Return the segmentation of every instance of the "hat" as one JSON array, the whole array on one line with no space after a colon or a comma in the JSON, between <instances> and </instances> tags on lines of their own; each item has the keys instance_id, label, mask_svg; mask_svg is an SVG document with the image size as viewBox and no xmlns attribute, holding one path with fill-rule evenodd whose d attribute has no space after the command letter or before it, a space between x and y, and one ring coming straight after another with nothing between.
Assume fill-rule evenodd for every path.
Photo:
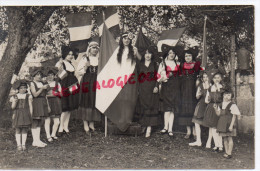
<instances>
[{"instance_id":1,"label":"hat","mask_svg":"<svg viewBox=\"0 0 260 171\"><path fill-rule=\"evenodd\" d=\"M95 41L91 41L88 46L88 48L96 47L99 48L99 43Z\"/></svg>"},{"instance_id":2,"label":"hat","mask_svg":"<svg viewBox=\"0 0 260 171\"><path fill-rule=\"evenodd\" d=\"M19 87L23 86L27 86L28 88L28 81L27 81L23 79L21 80L19 80L15 81L13 85L12 86L13 89L19 89Z\"/></svg>"},{"instance_id":3,"label":"hat","mask_svg":"<svg viewBox=\"0 0 260 171\"><path fill-rule=\"evenodd\" d=\"M181 46L170 46L166 44L162 44L162 49L161 47L162 51L162 55L165 59L167 57L170 50L172 50L176 55L180 57L181 55L182 57L183 49L185 49Z\"/></svg>"},{"instance_id":4,"label":"hat","mask_svg":"<svg viewBox=\"0 0 260 171\"><path fill-rule=\"evenodd\" d=\"M196 46L189 48L183 51L185 52L183 53L185 56L185 53L192 54L192 56L194 59L198 56L199 50L197 46Z\"/></svg>"},{"instance_id":5,"label":"hat","mask_svg":"<svg viewBox=\"0 0 260 171\"><path fill-rule=\"evenodd\" d=\"M28 69L30 70L29 71L32 77L33 77L39 72L43 75L45 76L45 73L43 67L32 67Z\"/></svg>"},{"instance_id":6,"label":"hat","mask_svg":"<svg viewBox=\"0 0 260 171\"><path fill-rule=\"evenodd\" d=\"M75 56L75 48L74 50L69 46L62 46L61 50L62 52L62 58L65 59L67 55L68 55L71 50Z\"/></svg>"},{"instance_id":7,"label":"hat","mask_svg":"<svg viewBox=\"0 0 260 171\"><path fill-rule=\"evenodd\" d=\"M50 67L46 67L45 72L46 70L45 75L48 75L49 73L53 73L55 76L58 72L58 68L53 66L48 66Z\"/></svg>"}]
</instances>

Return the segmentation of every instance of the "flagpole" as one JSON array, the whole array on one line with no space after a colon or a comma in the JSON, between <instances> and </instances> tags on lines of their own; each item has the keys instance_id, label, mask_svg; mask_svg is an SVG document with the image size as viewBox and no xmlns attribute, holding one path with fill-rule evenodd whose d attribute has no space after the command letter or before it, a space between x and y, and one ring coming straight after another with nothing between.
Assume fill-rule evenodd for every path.
<instances>
[{"instance_id":1,"label":"flagpole","mask_svg":"<svg viewBox=\"0 0 260 171\"><path fill-rule=\"evenodd\" d=\"M206 26L207 16L205 16L204 21L203 37L203 51L202 62L201 67L202 67L206 68L207 62L207 54L206 39Z\"/></svg>"},{"instance_id":2,"label":"flagpole","mask_svg":"<svg viewBox=\"0 0 260 171\"><path fill-rule=\"evenodd\" d=\"M108 128L107 121L107 116L105 116L105 137L107 137L107 126Z\"/></svg>"}]
</instances>

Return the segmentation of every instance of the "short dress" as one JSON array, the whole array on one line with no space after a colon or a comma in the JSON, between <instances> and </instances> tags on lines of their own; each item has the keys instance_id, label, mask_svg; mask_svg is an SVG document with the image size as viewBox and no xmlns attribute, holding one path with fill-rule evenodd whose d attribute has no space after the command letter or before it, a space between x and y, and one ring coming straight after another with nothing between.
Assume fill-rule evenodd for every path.
<instances>
[{"instance_id":1,"label":"short dress","mask_svg":"<svg viewBox=\"0 0 260 171\"><path fill-rule=\"evenodd\" d=\"M91 65L85 68L87 68L83 76L81 83L82 88L80 92L80 99L78 113L78 118L87 121L101 121L101 113L97 110L95 106L96 96L96 91L93 91L93 86L95 83L97 79L98 63L98 57L91 57L83 56L82 60L79 62L80 64L84 63L86 64L88 60L90 64ZM83 68L79 67L78 66L77 70L84 70Z\"/></svg>"},{"instance_id":2,"label":"short dress","mask_svg":"<svg viewBox=\"0 0 260 171\"><path fill-rule=\"evenodd\" d=\"M207 88L205 89L203 85L203 83L200 83L197 89L197 93L200 92L201 94L201 96L198 103L197 104L196 108L195 109L194 115L192 119L193 124L194 123L197 123L201 125L203 122L204 114L206 110L207 104L206 105L205 100L208 88L207 90Z\"/></svg>"},{"instance_id":3,"label":"short dress","mask_svg":"<svg viewBox=\"0 0 260 171\"><path fill-rule=\"evenodd\" d=\"M160 74L160 79L157 81L162 82L161 89L160 94L161 92L161 96L162 104L160 108L160 111L165 112L173 112L173 113L178 115L180 111L180 73L181 75L180 65L178 64L173 60L169 60L165 59L164 62L163 62L159 65L158 74Z\"/></svg>"},{"instance_id":4,"label":"short dress","mask_svg":"<svg viewBox=\"0 0 260 171\"><path fill-rule=\"evenodd\" d=\"M63 69L67 72L67 76L60 81L60 82L62 89L62 99L61 97L62 111L64 112L68 111L72 111L78 109L79 105L79 89L78 81L77 77L74 75L75 69L73 65L69 62L65 60L63 60L62 66L63 64ZM73 93L72 94L69 90L72 85L77 85L77 90Z\"/></svg>"},{"instance_id":5,"label":"short dress","mask_svg":"<svg viewBox=\"0 0 260 171\"><path fill-rule=\"evenodd\" d=\"M33 97L33 112L32 116L33 120L40 120L50 116L48 112L48 105L46 97L47 92L48 91L44 90L40 93L40 95L36 97ZM43 85L43 83L41 82L32 81L31 83L31 87L35 87L35 90L38 91Z\"/></svg>"},{"instance_id":6,"label":"short dress","mask_svg":"<svg viewBox=\"0 0 260 171\"><path fill-rule=\"evenodd\" d=\"M29 128L31 126L32 122L32 118L30 113L29 104L29 99L32 99L32 96L28 94L19 94L18 92L18 94L14 96L14 97L18 99L17 105L16 106L14 110L13 127L16 128Z\"/></svg>"},{"instance_id":7,"label":"short dress","mask_svg":"<svg viewBox=\"0 0 260 171\"><path fill-rule=\"evenodd\" d=\"M231 123L233 115L235 115L239 116L240 114L240 112L236 104L235 104L231 102L222 102L220 105L221 113L218 121L217 128L217 132L219 132L219 135L223 137L230 136L235 136L237 135L236 124L236 120L234 123L233 130L230 132L228 129Z\"/></svg>"},{"instance_id":8,"label":"short dress","mask_svg":"<svg viewBox=\"0 0 260 171\"><path fill-rule=\"evenodd\" d=\"M158 68L156 63L155 62L151 62L148 67L143 63L145 62L138 62L137 64L137 68L138 74L140 77L141 82L138 85L138 100L136 106L136 112L138 113L139 117L139 123L143 126L156 126L161 124L161 116L159 113L159 93L153 93L154 88L157 87L157 72ZM142 77L140 76L143 75Z\"/></svg>"},{"instance_id":9,"label":"short dress","mask_svg":"<svg viewBox=\"0 0 260 171\"><path fill-rule=\"evenodd\" d=\"M215 128L217 127L217 123L218 123L219 116L217 116L216 112L213 106L214 106L215 103L218 107L223 100L222 94L224 89L220 88L220 91L216 90L215 86L214 85L210 87L207 92L206 98L206 100L208 95L209 101L210 101L206 108L206 111L205 111L202 125L206 127Z\"/></svg>"},{"instance_id":10,"label":"short dress","mask_svg":"<svg viewBox=\"0 0 260 171\"><path fill-rule=\"evenodd\" d=\"M48 102L51 110L50 114L49 112L50 117L60 117L60 116L62 112L61 100L60 97L59 97L52 92L61 92L61 85L56 81L50 81L52 82L48 82L48 83L50 87L49 91L47 92L47 96Z\"/></svg>"},{"instance_id":11,"label":"short dress","mask_svg":"<svg viewBox=\"0 0 260 171\"><path fill-rule=\"evenodd\" d=\"M180 114L178 118L178 125L189 126L195 125L192 123L192 119L194 114L195 108L197 104L198 100L196 98L196 85L197 75L199 74L200 68L200 62L196 61L198 62L186 63L186 62L181 66L182 70L181 85L181 90L180 88L181 94L181 109Z\"/></svg>"}]
</instances>

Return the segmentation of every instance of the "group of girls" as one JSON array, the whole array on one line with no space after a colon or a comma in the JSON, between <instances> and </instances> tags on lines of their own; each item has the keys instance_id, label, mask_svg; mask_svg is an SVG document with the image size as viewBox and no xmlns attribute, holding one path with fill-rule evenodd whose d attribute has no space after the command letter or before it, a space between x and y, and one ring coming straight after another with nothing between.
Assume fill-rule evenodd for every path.
<instances>
[{"instance_id":1,"label":"group of girls","mask_svg":"<svg viewBox=\"0 0 260 171\"><path fill-rule=\"evenodd\" d=\"M236 131L234 127L236 116L240 114L237 107L231 100L231 91L224 92L224 88L222 84L222 74L216 73L213 77L213 82L211 85L209 76L206 71L201 74L202 78L198 85L197 80L201 69L200 63L195 60L198 54L196 49L191 49L183 51L181 47L175 47L162 45L163 58L159 63L155 59L158 55L156 49L152 47L147 48L141 56L138 52L136 48L129 49L129 53L134 53L136 65L136 71L138 75L145 73L146 77L152 81L145 81L137 84L138 99L136 104L135 111L138 115L139 123L146 128L146 132L145 137L150 137L152 126L156 126L161 124L161 120L160 111L164 113L164 127L160 132L173 138L173 124L176 117L177 124L186 126L187 132L184 138L188 139L193 135L196 141L188 145L193 146L202 146L200 125L209 127L209 136L206 144L206 148L211 148L212 137L216 145L212 150L219 151L223 151L222 138L224 136L224 143L226 152L225 157L230 158L233 145L232 136L236 136ZM70 47L66 47L62 48L62 59L53 67L48 67L48 69L36 68L31 72L33 81L28 84L23 80L19 80L13 84L13 88L18 90L18 93L12 97L12 110L14 108L13 125L16 129L17 150L26 150L25 144L28 128L31 128L33 139L33 146L40 147L44 147L48 145L40 140L40 131L43 121L48 142L52 142L64 134L70 135L68 127L71 112L76 109L79 117L83 120L85 132L95 131L94 122L101 122L101 113L95 108L96 91L92 91L92 86L97 78L99 55L99 44L93 41L89 43L87 51L82 57L75 68L72 63L76 55ZM130 39L127 35L121 39L122 47L129 46ZM83 83L88 83L82 88L76 89L71 87L78 87ZM51 134L50 128L51 118L54 122ZM42 80L43 76L47 76L47 82L43 83ZM119 48L118 54L122 53ZM85 93L84 90L90 90ZM58 79L55 79L58 74Z\"/></svg>"}]
</instances>

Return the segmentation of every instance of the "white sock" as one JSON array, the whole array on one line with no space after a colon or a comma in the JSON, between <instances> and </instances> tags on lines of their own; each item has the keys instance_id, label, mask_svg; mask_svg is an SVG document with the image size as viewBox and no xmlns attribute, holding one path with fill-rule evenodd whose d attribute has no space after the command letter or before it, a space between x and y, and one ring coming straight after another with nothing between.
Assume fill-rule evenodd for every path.
<instances>
[{"instance_id":1,"label":"white sock","mask_svg":"<svg viewBox=\"0 0 260 171\"><path fill-rule=\"evenodd\" d=\"M37 128L31 128L31 131L33 139L33 143L36 143L37 141L37 132L36 134L37 129L36 131Z\"/></svg>"},{"instance_id":2,"label":"white sock","mask_svg":"<svg viewBox=\"0 0 260 171\"><path fill-rule=\"evenodd\" d=\"M170 112L165 112L164 115L164 129L168 130L169 126L169 122Z\"/></svg>"},{"instance_id":3,"label":"white sock","mask_svg":"<svg viewBox=\"0 0 260 171\"><path fill-rule=\"evenodd\" d=\"M196 142L201 143L201 129L199 124L197 123L195 123L195 130L197 137Z\"/></svg>"},{"instance_id":4,"label":"white sock","mask_svg":"<svg viewBox=\"0 0 260 171\"><path fill-rule=\"evenodd\" d=\"M40 139L40 135L41 127L37 127L36 129L37 139L38 142L42 142Z\"/></svg>"},{"instance_id":5,"label":"white sock","mask_svg":"<svg viewBox=\"0 0 260 171\"><path fill-rule=\"evenodd\" d=\"M89 130L88 121L83 120L84 128L84 129L87 133Z\"/></svg>"},{"instance_id":6,"label":"white sock","mask_svg":"<svg viewBox=\"0 0 260 171\"><path fill-rule=\"evenodd\" d=\"M22 136L22 145L25 146L27 138L27 133L23 133Z\"/></svg>"},{"instance_id":7,"label":"white sock","mask_svg":"<svg viewBox=\"0 0 260 171\"><path fill-rule=\"evenodd\" d=\"M62 112L60 119L59 131L57 132L63 132L64 128L64 124L65 116L66 112Z\"/></svg>"},{"instance_id":8,"label":"white sock","mask_svg":"<svg viewBox=\"0 0 260 171\"><path fill-rule=\"evenodd\" d=\"M94 126L94 122L89 122L89 128L92 128L90 129L95 130Z\"/></svg>"},{"instance_id":9,"label":"white sock","mask_svg":"<svg viewBox=\"0 0 260 171\"><path fill-rule=\"evenodd\" d=\"M15 134L17 145L17 146L21 146L21 134Z\"/></svg>"},{"instance_id":10,"label":"white sock","mask_svg":"<svg viewBox=\"0 0 260 171\"><path fill-rule=\"evenodd\" d=\"M189 126L187 126L187 135L191 135L191 127Z\"/></svg>"},{"instance_id":11,"label":"white sock","mask_svg":"<svg viewBox=\"0 0 260 171\"><path fill-rule=\"evenodd\" d=\"M206 147L210 148L211 146L211 142L213 137L212 132L212 128L209 128L209 132L208 139L206 145Z\"/></svg>"},{"instance_id":12,"label":"white sock","mask_svg":"<svg viewBox=\"0 0 260 171\"><path fill-rule=\"evenodd\" d=\"M172 132L173 125L174 119L174 113L170 112L169 113L169 119L168 124L169 122L168 132Z\"/></svg>"},{"instance_id":13,"label":"white sock","mask_svg":"<svg viewBox=\"0 0 260 171\"><path fill-rule=\"evenodd\" d=\"M59 123L60 123L59 118L54 118L53 120L54 122L52 130L52 134L51 135L52 137L56 137L56 133L58 129Z\"/></svg>"},{"instance_id":14,"label":"white sock","mask_svg":"<svg viewBox=\"0 0 260 171\"><path fill-rule=\"evenodd\" d=\"M64 123L64 130L67 132L69 132L68 126L69 124L70 116L70 112L66 112L66 115Z\"/></svg>"},{"instance_id":15,"label":"white sock","mask_svg":"<svg viewBox=\"0 0 260 171\"><path fill-rule=\"evenodd\" d=\"M51 137L50 134L50 121L51 123L50 117L49 117L45 119L45 123L44 127L45 125L45 130L47 138L47 139Z\"/></svg>"},{"instance_id":16,"label":"white sock","mask_svg":"<svg viewBox=\"0 0 260 171\"><path fill-rule=\"evenodd\" d=\"M218 147L219 145L219 137L217 131L216 133L216 128L212 128L213 142L214 140L215 147Z\"/></svg>"}]
</instances>

